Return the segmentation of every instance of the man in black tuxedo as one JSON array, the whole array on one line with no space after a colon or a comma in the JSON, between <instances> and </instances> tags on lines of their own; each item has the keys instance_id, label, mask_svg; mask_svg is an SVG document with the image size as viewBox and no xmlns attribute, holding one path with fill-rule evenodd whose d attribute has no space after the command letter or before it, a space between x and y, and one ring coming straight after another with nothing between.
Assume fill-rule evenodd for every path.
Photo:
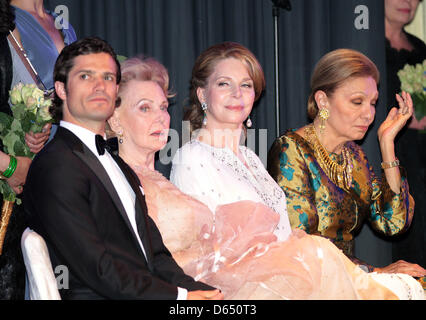
<instances>
[{"instance_id":1,"label":"man in black tuxedo","mask_svg":"<svg viewBox=\"0 0 426 320\"><path fill-rule=\"evenodd\" d=\"M30 227L42 236L47 244L53 267L64 265L69 269L69 289L60 290L61 298L67 299L221 299L223 295L219 291L184 274L162 242L161 236L153 221L148 215L142 186L133 171L109 148L104 139L106 120L113 114L120 76L120 67L113 49L103 40L96 38L86 38L65 47L58 58L54 70L55 92L55 105L60 107L63 119L53 140L36 156L30 168L25 187L24 206L30 218Z\"/></svg>"}]
</instances>

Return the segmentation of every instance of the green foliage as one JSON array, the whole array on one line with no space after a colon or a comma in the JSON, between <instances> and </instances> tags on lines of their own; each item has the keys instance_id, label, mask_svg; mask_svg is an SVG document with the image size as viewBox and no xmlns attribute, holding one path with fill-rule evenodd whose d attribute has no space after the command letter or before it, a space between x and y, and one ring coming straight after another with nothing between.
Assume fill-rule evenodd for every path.
<instances>
[{"instance_id":1,"label":"green foliage","mask_svg":"<svg viewBox=\"0 0 426 320\"><path fill-rule=\"evenodd\" d=\"M127 60L127 57L122 55L117 55L117 60L118 60L120 64L126 60Z\"/></svg>"},{"instance_id":2,"label":"green foliage","mask_svg":"<svg viewBox=\"0 0 426 320\"><path fill-rule=\"evenodd\" d=\"M25 134L31 131L35 133L40 132L46 123L51 123L53 120L48 109L51 105L51 100L44 98L43 91L37 88L34 84L26 85L20 83L9 92L10 100L12 104L11 108L13 116L0 112L0 138L3 144L5 153L16 156L24 156L32 159L34 156L25 142ZM0 180L0 190L4 200L15 201L19 205L22 201L17 197L15 193L9 185L6 180Z\"/></svg>"},{"instance_id":3,"label":"green foliage","mask_svg":"<svg viewBox=\"0 0 426 320\"><path fill-rule=\"evenodd\" d=\"M413 93L412 96L413 103L415 107L415 115L418 120L422 119L422 117L426 116L426 95L421 93Z\"/></svg>"},{"instance_id":4,"label":"green foliage","mask_svg":"<svg viewBox=\"0 0 426 320\"><path fill-rule=\"evenodd\" d=\"M415 117L419 120L426 116L426 59L420 64L412 65L406 64L402 70L398 71L398 76L401 82L401 90L410 93L413 101Z\"/></svg>"}]
</instances>

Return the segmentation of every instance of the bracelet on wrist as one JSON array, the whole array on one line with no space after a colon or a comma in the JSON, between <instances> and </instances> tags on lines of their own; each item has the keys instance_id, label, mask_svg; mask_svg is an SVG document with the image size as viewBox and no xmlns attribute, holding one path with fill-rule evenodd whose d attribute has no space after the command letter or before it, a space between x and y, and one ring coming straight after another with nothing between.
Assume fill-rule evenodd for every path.
<instances>
[{"instance_id":1,"label":"bracelet on wrist","mask_svg":"<svg viewBox=\"0 0 426 320\"><path fill-rule=\"evenodd\" d=\"M10 155L10 160L8 168L3 172L0 174L6 179L11 177L15 171L17 167L17 159L12 155Z\"/></svg>"},{"instance_id":2,"label":"bracelet on wrist","mask_svg":"<svg viewBox=\"0 0 426 320\"><path fill-rule=\"evenodd\" d=\"M383 162L381 163L381 167L384 169L388 169L390 168L397 167L401 164L400 163L398 159L397 157L394 161L388 162Z\"/></svg>"}]
</instances>

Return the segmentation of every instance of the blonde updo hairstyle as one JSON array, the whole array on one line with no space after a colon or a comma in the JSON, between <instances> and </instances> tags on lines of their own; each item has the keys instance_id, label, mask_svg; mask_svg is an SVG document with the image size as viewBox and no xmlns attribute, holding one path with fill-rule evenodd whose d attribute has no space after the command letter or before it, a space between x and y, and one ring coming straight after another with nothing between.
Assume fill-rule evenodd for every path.
<instances>
[{"instance_id":1,"label":"blonde updo hairstyle","mask_svg":"<svg viewBox=\"0 0 426 320\"><path fill-rule=\"evenodd\" d=\"M318 113L319 108L315 100L315 93L319 90L324 91L328 97L332 96L336 89L343 85L344 82L352 78L363 77L368 77L370 76L379 84L380 74L375 64L365 55L355 50L349 49L338 49L328 53L321 58L316 65L311 78L311 92L308 101L307 111L308 115L311 120L315 119Z\"/></svg>"},{"instance_id":2,"label":"blonde updo hairstyle","mask_svg":"<svg viewBox=\"0 0 426 320\"><path fill-rule=\"evenodd\" d=\"M242 45L234 42L223 42L210 47L200 54L200 55L196 60L192 72L192 76L190 84L190 105L184 116L184 120L190 120L190 132L201 128L204 115L201 105L197 95L197 89L207 87L209 77L212 75L217 64L221 61L228 58L234 58L240 61L247 66L248 73L254 84L255 97L255 101L258 100L265 86L265 82L263 70L260 64L252 52Z\"/></svg>"},{"instance_id":3,"label":"blonde updo hairstyle","mask_svg":"<svg viewBox=\"0 0 426 320\"><path fill-rule=\"evenodd\" d=\"M175 97L175 94L169 91L169 75L167 70L164 65L163 65L155 59L151 57L144 57L142 54L128 59L121 63L121 81L119 87L116 103L116 108L120 107L122 102L122 98L126 93L130 83L133 81L153 81L159 85L167 98ZM111 128L111 124L107 123L106 129L107 137L118 136Z\"/></svg>"},{"instance_id":4,"label":"blonde updo hairstyle","mask_svg":"<svg viewBox=\"0 0 426 320\"><path fill-rule=\"evenodd\" d=\"M117 107L119 107L123 95L128 87L128 85L132 80L139 81L152 81L157 83L162 89L167 98L170 98L176 95L169 91L169 75L167 69L162 64L152 57L145 57L141 55L125 60L121 65L121 80L118 93L118 99L121 100L117 103Z\"/></svg>"}]
</instances>

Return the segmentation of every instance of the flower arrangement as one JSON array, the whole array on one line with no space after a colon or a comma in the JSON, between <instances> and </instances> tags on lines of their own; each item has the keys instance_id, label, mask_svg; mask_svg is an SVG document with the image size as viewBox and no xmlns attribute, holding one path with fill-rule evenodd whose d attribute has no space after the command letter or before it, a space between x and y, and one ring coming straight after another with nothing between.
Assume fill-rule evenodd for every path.
<instances>
[{"instance_id":1,"label":"flower arrangement","mask_svg":"<svg viewBox=\"0 0 426 320\"><path fill-rule=\"evenodd\" d=\"M426 59L421 63L417 64L413 66L413 65L406 64L397 74L401 82L401 90L408 92L412 96L413 104L415 109L414 111L416 119L420 121L424 117L426 116Z\"/></svg>"},{"instance_id":2,"label":"flower arrangement","mask_svg":"<svg viewBox=\"0 0 426 320\"><path fill-rule=\"evenodd\" d=\"M41 132L42 128L47 123L54 122L49 110L52 103L50 98L46 99L43 92L34 84L23 85L21 82L9 92L11 105L12 115L0 112L0 138L3 144L3 151L12 156L25 156L32 159L34 156L25 142L25 134L31 131L35 133ZM16 194L5 180L0 180L0 190L4 200L15 202L16 198ZM20 204L20 200L17 198L17 204Z\"/></svg>"},{"instance_id":3,"label":"flower arrangement","mask_svg":"<svg viewBox=\"0 0 426 320\"><path fill-rule=\"evenodd\" d=\"M0 231L0 255L1 255L5 236L12 211L14 202L20 205L21 201L5 179L10 178L13 174L17 166L17 161L15 156L24 156L32 159L34 156L25 142L25 134L31 131L35 133L41 132L45 124L54 121L49 111L51 104L51 98L45 98L43 91L37 88L35 84L24 85L19 82L9 93L12 115L0 112L0 138L3 144L3 151L11 156L9 166L1 175L0 186L0 191L3 196L3 205L1 210Z\"/></svg>"}]
</instances>

